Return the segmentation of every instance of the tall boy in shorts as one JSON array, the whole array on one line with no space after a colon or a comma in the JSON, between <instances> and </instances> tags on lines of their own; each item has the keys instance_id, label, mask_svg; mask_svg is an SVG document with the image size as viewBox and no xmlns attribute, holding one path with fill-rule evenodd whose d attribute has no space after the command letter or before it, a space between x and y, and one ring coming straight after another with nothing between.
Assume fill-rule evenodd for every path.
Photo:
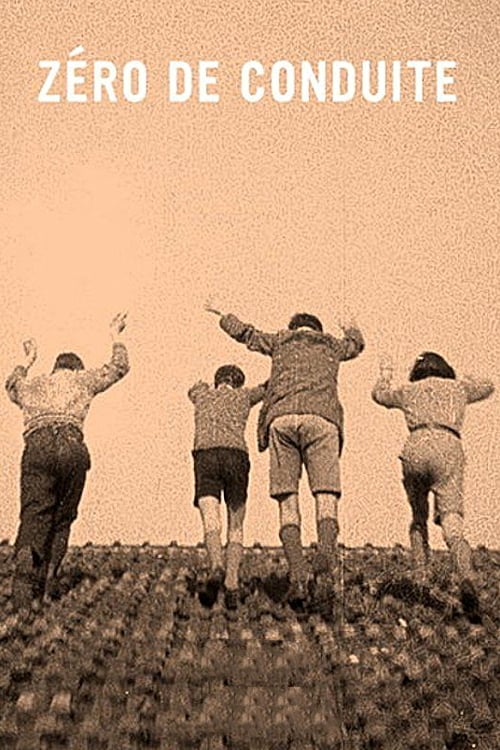
<instances>
[{"instance_id":1,"label":"tall boy in shorts","mask_svg":"<svg viewBox=\"0 0 500 750\"><path fill-rule=\"evenodd\" d=\"M205 592L205 603L212 605L217 598L219 588L225 583L225 604L230 609L236 609L238 601L238 573L243 551L243 524L245 515L250 464L245 435L246 424L252 407L261 401L265 392L265 384L252 388L244 388L245 376L241 369L233 365L225 365L216 370L213 387L200 380L187 393L195 408L195 430L193 455L195 479L195 492L194 505L200 509L210 569ZM223 492L227 508L228 530L225 567L221 539L220 501Z\"/></svg>"},{"instance_id":2,"label":"tall boy in shorts","mask_svg":"<svg viewBox=\"0 0 500 750\"><path fill-rule=\"evenodd\" d=\"M339 461L344 435L342 405L339 398L337 385L340 363L357 357L364 349L363 335L353 320L339 323L344 336L337 338L323 331L323 325L317 317L308 313L297 313L290 320L287 329L272 333L266 333L230 314L225 314L207 302L205 310L220 317L219 324L224 332L250 350L269 356L272 361L269 382L260 416L258 433L260 450L270 449L270 494L279 504L280 536L288 565L291 586L288 595L289 603L306 601L309 573L301 540L301 518L299 504L299 482L303 465L307 472L312 493L315 499L320 567L330 576L337 570L338 505L341 494Z\"/></svg>"}]
</instances>

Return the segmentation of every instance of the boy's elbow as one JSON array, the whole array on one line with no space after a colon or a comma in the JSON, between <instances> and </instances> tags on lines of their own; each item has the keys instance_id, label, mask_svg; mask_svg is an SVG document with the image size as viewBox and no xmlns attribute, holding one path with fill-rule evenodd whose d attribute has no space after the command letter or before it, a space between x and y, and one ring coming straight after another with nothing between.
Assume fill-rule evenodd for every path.
<instances>
[{"instance_id":1,"label":"boy's elbow","mask_svg":"<svg viewBox=\"0 0 500 750\"><path fill-rule=\"evenodd\" d=\"M392 405L389 397L386 391L379 388L380 387L375 387L372 391L371 396L373 401L379 405L389 408Z\"/></svg>"},{"instance_id":2,"label":"boy's elbow","mask_svg":"<svg viewBox=\"0 0 500 750\"><path fill-rule=\"evenodd\" d=\"M495 392L495 388L494 384L490 381L485 382L484 391L484 398L488 398L489 397Z\"/></svg>"},{"instance_id":3,"label":"boy's elbow","mask_svg":"<svg viewBox=\"0 0 500 750\"><path fill-rule=\"evenodd\" d=\"M114 368L116 375L116 379L119 380L126 376L130 370L130 365L129 361L127 357L126 357L115 363Z\"/></svg>"}]
</instances>

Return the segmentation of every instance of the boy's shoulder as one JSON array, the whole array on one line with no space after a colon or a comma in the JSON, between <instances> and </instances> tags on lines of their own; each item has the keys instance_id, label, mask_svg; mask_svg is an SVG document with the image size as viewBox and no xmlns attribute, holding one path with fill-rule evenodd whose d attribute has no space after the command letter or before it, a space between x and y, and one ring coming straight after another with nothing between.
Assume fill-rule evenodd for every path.
<instances>
[{"instance_id":1,"label":"boy's shoulder","mask_svg":"<svg viewBox=\"0 0 500 750\"><path fill-rule=\"evenodd\" d=\"M341 340L336 338L331 334L327 332L323 332L312 330L298 330L282 329L277 332L276 337L277 335L278 344L283 344L297 342L314 347L319 344L323 344L330 347L334 347L340 344Z\"/></svg>"}]
</instances>

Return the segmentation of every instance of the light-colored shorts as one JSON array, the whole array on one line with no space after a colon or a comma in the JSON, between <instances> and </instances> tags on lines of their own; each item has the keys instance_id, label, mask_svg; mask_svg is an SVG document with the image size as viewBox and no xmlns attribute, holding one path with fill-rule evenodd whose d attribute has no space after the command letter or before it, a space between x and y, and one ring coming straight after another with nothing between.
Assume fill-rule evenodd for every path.
<instances>
[{"instance_id":1,"label":"light-colored shorts","mask_svg":"<svg viewBox=\"0 0 500 750\"><path fill-rule=\"evenodd\" d=\"M423 429L410 434L400 456L403 468L403 482L415 518L425 521L428 515L428 493L433 492L435 501L434 520L438 525L444 514L452 512L463 516L464 505L463 492L465 457L460 439L453 435L442 430L432 429Z\"/></svg>"},{"instance_id":2,"label":"light-colored shorts","mask_svg":"<svg viewBox=\"0 0 500 750\"><path fill-rule=\"evenodd\" d=\"M326 492L341 494L339 455L339 432L336 425L320 416L311 414L292 414L275 417L270 426L270 495L275 498L286 494L297 493L303 465L306 467L311 493Z\"/></svg>"}]
</instances>

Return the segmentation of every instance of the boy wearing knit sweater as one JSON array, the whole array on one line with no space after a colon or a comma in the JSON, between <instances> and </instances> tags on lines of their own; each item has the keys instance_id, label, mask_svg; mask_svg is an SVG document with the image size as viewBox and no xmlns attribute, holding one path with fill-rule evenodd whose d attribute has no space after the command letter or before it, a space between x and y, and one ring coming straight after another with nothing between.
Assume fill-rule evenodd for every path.
<instances>
[{"instance_id":1,"label":"boy wearing knit sweater","mask_svg":"<svg viewBox=\"0 0 500 750\"><path fill-rule=\"evenodd\" d=\"M113 344L111 361L99 368L86 370L79 356L71 352L60 354L57 358L52 372L28 380L28 372L38 356L34 340L24 342L25 364L17 366L7 380L6 389L11 401L21 408L23 414L25 446L21 466L21 520L15 544L16 561L13 585L13 602L18 609L28 608L33 601L42 597L47 581L55 578L67 549L71 525L76 517L90 463L90 456L84 440L83 431L84 422L93 398L124 377L129 369L127 350L120 337L126 325L126 315L118 314L110 325Z\"/></svg>"},{"instance_id":2,"label":"boy wearing knit sweater","mask_svg":"<svg viewBox=\"0 0 500 750\"><path fill-rule=\"evenodd\" d=\"M469 378L457 379L454 370L440 355L433 352L424 352L417 359L410 373L408 384L398 387L392 385L392 362L388 360L382 362L380 376L372 392L373 399L382 406L403 410L409 433L400 457L403 470L403 482L412 511L412 520L410 528L410 541L418 576L424 579L429 553L427 522L429 513L428 495L432 492L435 501L434 520L442 529L444 539L451 552L460 583L462 602L466 612L476 612L479 604L475 588L471 548L464 537L463 520L464 509L463 486L465 458L461 440L461 431L467 405L488 398L495 388L491 382Z\"/></svg>"},{"instance_id":3,"label":"boy wearing knit sweater","mask_svg":"<svg viewBox=\"0 0 500 750\"><path fill-rule=\"evenodd\" d=\"M197 382L187 393L194 406L195 428L193 456L195 479L195 492L194 505L200 509L210 569L203 600L209 607L214 604L221 586L225 583L225 604L230 609L236 609L238 602L238 573L243 551L243 525L245 514L250 464L245 436L245 430L251 408L262 400L265 392L265 384L250 389L244 387L245 377L240 368L232 365L225 365L216 370L213 387L204 382ZM220 504L222 493L227 507L228 529L225 570L224 565L221 534Z\"/></svg>"}]
</instances>

